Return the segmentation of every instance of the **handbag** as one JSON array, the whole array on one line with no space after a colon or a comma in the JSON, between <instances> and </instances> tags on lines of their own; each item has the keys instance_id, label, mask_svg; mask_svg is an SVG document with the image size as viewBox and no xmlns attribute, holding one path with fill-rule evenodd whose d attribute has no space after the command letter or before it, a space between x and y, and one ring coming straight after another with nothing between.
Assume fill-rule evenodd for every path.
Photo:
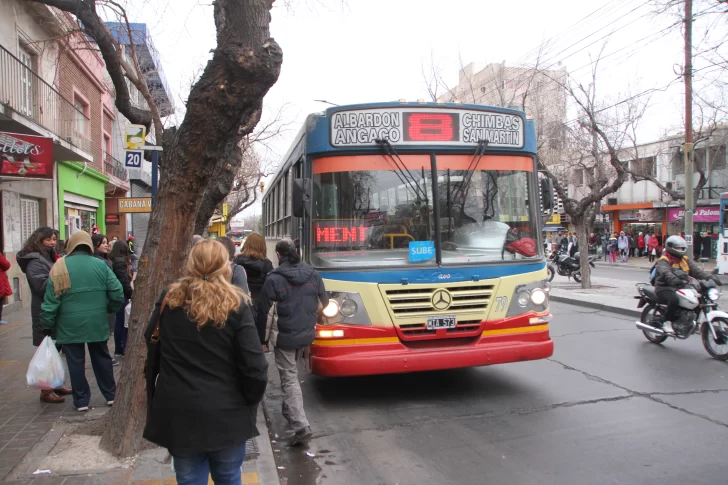
<instances>
[{"instance_id":1,"label":"handbag","mask_svg":"<svg viewBox=\"0 0 728 485\"><path fill-rule=\"evenodd\" d=\"M147 420L149 420L156 383L160 371L161 359L161 344L159 336L160 331L161 317L164 311L167 307L167 298L165 295L156 320L155 327L147 347L147 360L145 366L145 373L147 397Z\"/></svg>"}]
</instances>

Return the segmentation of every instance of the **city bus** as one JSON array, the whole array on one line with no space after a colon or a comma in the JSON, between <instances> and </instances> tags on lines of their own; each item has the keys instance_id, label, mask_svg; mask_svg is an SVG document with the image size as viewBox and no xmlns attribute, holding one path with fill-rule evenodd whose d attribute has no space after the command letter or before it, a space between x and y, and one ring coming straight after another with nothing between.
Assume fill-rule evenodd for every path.
<instances>
[{"instance_id":1,"label":"city bus","mask_svg":"<svg viewBox=\"0 0 728 485\"><path fill-rule=\"evenodd\" d=\"M721 193L720 202L719 232L716 267L718 274L728 274L728 192Z\"/></svg>"},{"instance_id":2,"label":"city bus","mask_svg":"<svg viewBox=\"0 0 728 485\"><path fill-rule=\"evenodd\" d=\"M553 207L553 190L547 177L540 180L536 164L536 137L534 123L521 111L480 105L392 102L332 107L321 113L309 115L283 160L263 199L263 221L270 259L275 262L274 244L283 237L294 240L303 260L319 270L331 301L319 317L315 339L307 355L307 365L314 374L329 376L371 375L479 366L547 358L554 352L549 330L548 284L541 229L543 213Z\"/></svg>"}]
</instances>

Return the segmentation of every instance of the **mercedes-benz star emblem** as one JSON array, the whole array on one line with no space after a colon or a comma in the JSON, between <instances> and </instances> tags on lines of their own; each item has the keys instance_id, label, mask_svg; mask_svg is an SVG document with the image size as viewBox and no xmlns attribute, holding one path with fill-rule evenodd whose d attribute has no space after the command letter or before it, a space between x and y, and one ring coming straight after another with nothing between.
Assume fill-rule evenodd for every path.
<instances>
[{"instance_id":1,"label":"mercedes-benz star emblem","mask_svg":"<svg viewBox=\"0 0 728 485\"><path fill-rule=\"evenodd\" d=\"M437 310L445 310L449 308L452 302L452 296L446 289L442 289L435 292L432 297L432 303L433 307Z\"/></svg>"}]
</instances>

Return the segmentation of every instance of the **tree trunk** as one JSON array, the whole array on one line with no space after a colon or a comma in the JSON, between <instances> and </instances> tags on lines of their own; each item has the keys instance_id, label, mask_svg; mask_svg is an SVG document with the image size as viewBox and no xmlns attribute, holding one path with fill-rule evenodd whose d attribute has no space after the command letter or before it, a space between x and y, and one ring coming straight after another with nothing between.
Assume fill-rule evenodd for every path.
<instances>
[{"instance_id":1,"label":"tree trunk","mask_svg":"<svg viewBox=\"0 0 728 485\"><path fill-rule=\"evenodd\" d=\"M206 190L200 206L200 210L195 221L194 230L194 234L202 235L208 228L210 219L213 215L216 208L223 202L230 192L238 169L242 161L242 157L236 162L226 164L223 171L218 175L215 183ZM230 213L228 217L233 217Z\"/></svg>"},{"instance_id":2,"label":"tree trunk","mask_svg":"<svg viewBox=\"0 0 728 485\"><path fill-rule=\"evenodd\" d=\"M260 118L263 97L278 78L283 55L279 47L269 36L271 0L217 0L214 4L218 46L200 79L191 90L184 119L172 140L164 143L164 169L161 173L160 187L150 219L148 233L139 264L139 273L136 280L126 353L113 407L105 417L105 429L100 446L118 456L130 456L140 450L143 444L142 434L146 418L146 398L143 371L146 360L146 346L142 338L155 301L170 282L181 276L203 197L229 162L235 159L240 139L251 132Z\"/></svg>"},{"instance_id":3,"label":"tree trunk","mask_svg":"<svg viewBox=\"0 0 728 485\"><path fill-rule=\"evenodd\" d=\"M588 254L589 256L588 241L588 226L586 217L582 216L583 217L571 217L576 228L578 241L579 241L581 277L582 278L581 285L583 289L588 289L592 287L591 282L591 275Z\"/></svg>"}]
</instances>

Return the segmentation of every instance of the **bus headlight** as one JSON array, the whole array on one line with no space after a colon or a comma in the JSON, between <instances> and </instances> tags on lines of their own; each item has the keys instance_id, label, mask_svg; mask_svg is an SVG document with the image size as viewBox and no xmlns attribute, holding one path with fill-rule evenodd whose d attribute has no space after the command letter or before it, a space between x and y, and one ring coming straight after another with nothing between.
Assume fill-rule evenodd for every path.
<instances>
[{"instance_id":1,"label":"bus headlight","mask_svg":"<svg viewBox=\"0 0 728 485\"><path fill-rule=\"evenodd\" d=\"M343 300L340 307L340 312L342 316L349 318L353 317L356 313L358 309L358 306L355 301L347 298L347 299Z\"/></svg>"},{"instance_id":2,"label":"bus headlight","mask_svg":"<svg viewBox=\"0 0 728 485\"><path fill-rule=\"evenodd\" d=\"M546 294L544 290L540 288L535 288L531 293L531 302L535 305L540 306L544 304L546 300Z\"/></svg>"},{"instance_id":3,"label":"bus headlight","mask_svg":"<svg viewBox=\"0 0 728 485\"><path fill-rule=\"evenodd\" d=\"M328 305L324 308L322 313L327 317L329 318L333 318L334 317L338 314L339 310L339 306L338 302L334 300L330 300Z\"/></svg>"},{"instance_id":4,"label":"bus headlight","mask_svg":"<svg viewBox=\"0 0 728 485\"><path fill-rule=\"evenodd\" d=\"M548 293L550 286L547 281L535 281L527 284L517 285L507 311L506 317L512 317L524 314L530 311L539 312L545 312L548 307Z\"/></svg>"},{"instance_id":5,"label":"bus headlight","mask_svg":"<svg viewBox=\"0 0 728 485\"><path fill-rule=\"evenodd\" d=\"M318 324L335 324L372 325L360 294L356 292L329 291L329 304L323 312L325 318Z\"/></svg>"},{"instance_id":6,"label":"bus headlight","mask_svg":"<svg viewBox=\"0 0 728 485\"><path fill-rule=\"evenodd\" d=\"M719 290L715 288L710 288L712 289L709 289L707 294L709 299L713 301L714 301L718 300L720 296L720 292Z\"/></svg>"}]
</instances>

